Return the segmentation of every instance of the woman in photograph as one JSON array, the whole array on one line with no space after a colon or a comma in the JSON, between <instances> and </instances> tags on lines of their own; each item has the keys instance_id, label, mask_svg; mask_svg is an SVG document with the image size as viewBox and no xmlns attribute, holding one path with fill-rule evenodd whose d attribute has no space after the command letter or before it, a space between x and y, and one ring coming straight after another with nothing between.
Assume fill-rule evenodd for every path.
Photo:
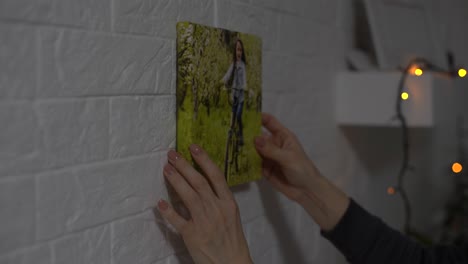
<instances>
[{"instance_id":1,"label":"woman in photograph","mask_svg":"<svg viewBox=\"0 0 468 264\"><path fill-rule=\"evenodd\" d=\"M235 118L239 127L239 145L244 145L243 132L242 117L244 101L244 93L247 88L246 71L246 59L243 42L238 38L234 46L233 57L232 62L229 68L224 76L222 80L226 87L232 89L232 100L238 104L234 103L232 110L235 114Z\"/></svg>"}]
</instances>

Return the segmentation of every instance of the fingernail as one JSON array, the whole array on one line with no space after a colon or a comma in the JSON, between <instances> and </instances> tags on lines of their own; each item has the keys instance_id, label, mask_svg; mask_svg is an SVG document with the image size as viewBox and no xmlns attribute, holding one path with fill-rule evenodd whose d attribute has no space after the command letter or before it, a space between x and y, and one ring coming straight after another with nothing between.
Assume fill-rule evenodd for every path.
<instances>
[{"instance_id":1,"label":"fingernail","mask_svg":"<svg viewBox=\"0 0 468 264\"><path fill-rule=\"evenodd\" d=\"M158 203L158 208L160 211L164 211L168 209L169 205L168 204L165 200L161 199Z\"/></svg>"},{"instance_id":2,"label":"fingernail","mask_svg":"<svg viewBox=\"0 0 468 264\"><path fill-rule=\"evenodd\" d=\"M166 164L164 168L164 172L168 175L172 175L175 171L175 170L170 164Z\"/></svg>"},{"instance_id":3,"label":"fingernail","mask_svg":"<svg viewBox=\"0 0 468 264\"><path fill-rule=\"evenodd\" d=\"M192 154L197 155L201 153L201 149L198 145L194 144L192 144L189 148Z\"/></svg>"},{"instance_id":4,"label":"fingernail","mask_svg":"<svg viewBox=\"0 0 468 264\"><path fill-rule=\"evenodd\" d=\"M255 144L259 147L264 147L266 143L265 139L263 137L259 136L255 138Z\"/></svg>"},{"instance_id":5,"label":"fingernail","mask_svg":"<svg viewBox=\"0 0 468 264\"><path fill-rule=\"evenodd\" d=\"M168 158L171 163L174 164L180 159L180 155L175 151L174 150L170 150L168 153Z\"/></svg>"}]
</instances>

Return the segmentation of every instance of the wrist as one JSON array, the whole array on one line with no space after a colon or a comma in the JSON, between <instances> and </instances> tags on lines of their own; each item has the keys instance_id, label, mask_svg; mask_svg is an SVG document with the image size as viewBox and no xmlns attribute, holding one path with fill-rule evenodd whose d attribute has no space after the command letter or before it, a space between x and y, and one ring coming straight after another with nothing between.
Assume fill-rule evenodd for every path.
<instances>
[{"instance_id":1,"label":"wrist","mask_svg":"<svg viewBox=\"0 0 468 264\"><path fill-rule=\"evenodd\" d=\"M222 261L216 262L215 263L239 264L251 264L253 263L247 243L247 242L244 237L241 243L236 243L233 245L229 247L231 251L227 253Z\"/></svg>"},{"instance_id":2,"label":"wrist","mask_svg":"<svg viewBox=\"0 0 468 264\"><path fill-rule=\"evenodd\" d=\"M304 188L304 193L303 197L299 203L323 230L328 231L333 229L338 223L346 212L350 202L349 197L340 189L327 179L320 174L313 164L308 168L308 175L310 180Z\"/></svg>"}]
</instances>

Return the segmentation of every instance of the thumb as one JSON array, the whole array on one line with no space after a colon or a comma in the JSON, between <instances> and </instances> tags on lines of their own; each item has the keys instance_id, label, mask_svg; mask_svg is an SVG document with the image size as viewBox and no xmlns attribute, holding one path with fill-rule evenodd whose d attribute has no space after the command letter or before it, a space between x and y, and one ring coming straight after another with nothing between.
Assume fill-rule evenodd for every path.
<instances>
[{"instance_id":1,"label":"thumb","mask_svg":"<svg viewBox=\"0 0 468 264\"><path fill-rule=\"evenodd\" d=\"M260 156L267 159L277 162L278 164L282 164L285 157L285 156L283 152L285 151L283 150L277 146L270 140L264 135L263 136L259 136L255 138L255 145L256 149Z\"/></svg>"}]
</instances>

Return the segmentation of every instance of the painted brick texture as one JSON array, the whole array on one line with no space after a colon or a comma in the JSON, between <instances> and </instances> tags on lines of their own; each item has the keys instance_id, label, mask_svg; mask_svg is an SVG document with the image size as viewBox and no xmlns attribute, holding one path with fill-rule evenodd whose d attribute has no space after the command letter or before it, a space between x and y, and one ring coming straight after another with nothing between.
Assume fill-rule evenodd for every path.
<instances>
[{"instance_id":1,"label":"painted brick texture","mask_svg":"<svg viewBox=\"0 0 468 264\"><path fill-rule=\"evenodd\" d=\"M345 53L353 43L347 22L336 15L352 13L348 0L124 0L83 1L61 0L0 0L0 264L84 263L109 264L131 263L152 264L175 264L192 262L181 240L154 210L157 200L168 196L161 169L168 149L175 146L175 42L177 21L191 21L255 34L263 37L263 104L264 110L274 114L298 135L306 150L324 173L359 201L372 209L376 200L390 204L389 213L401 216L399 202L380 197L375 199L373 187L386 185L375 180L350 141L350 133L346 136L334 125L332 84L335 71L342 69ZM260 181L233 189L254 261L259 264L302 263L345 263L338 252L320 236L318 228L301 208L274 192L266 182ZM385 177L393 173L384 167ZM368 150L365 155L375 155Z\"/></svg>"}]
</instances>

